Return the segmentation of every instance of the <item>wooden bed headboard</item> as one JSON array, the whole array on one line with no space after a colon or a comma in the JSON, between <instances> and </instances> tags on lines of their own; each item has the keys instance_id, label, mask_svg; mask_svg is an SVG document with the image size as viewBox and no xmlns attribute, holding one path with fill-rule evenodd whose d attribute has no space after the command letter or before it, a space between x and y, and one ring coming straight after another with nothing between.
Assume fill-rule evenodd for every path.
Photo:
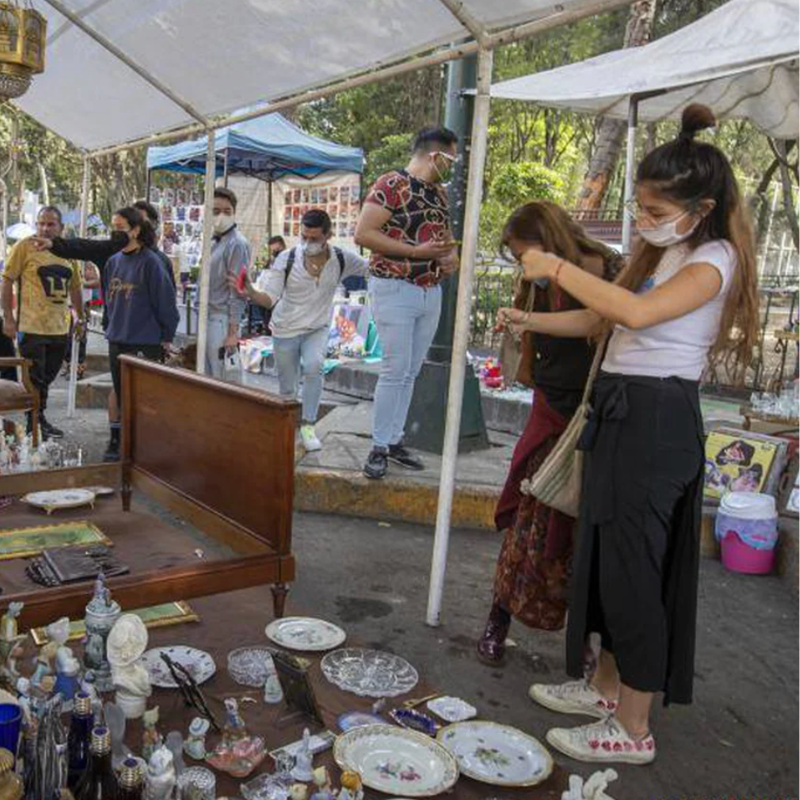
<instances>
[{"instance_id":1,"label":"wooden bed headboard","mask_svg":"<svg viewBox=\"0 0 800 800\"><path fill-rule=\"evenodd\" d=\"M261 542L276 554L290 553L293 498L294 449L297 403L266 393L132 357L121 357L123 422L122 439L123 487L143 477L220 517Z\"/></svg>"}]
</instances>

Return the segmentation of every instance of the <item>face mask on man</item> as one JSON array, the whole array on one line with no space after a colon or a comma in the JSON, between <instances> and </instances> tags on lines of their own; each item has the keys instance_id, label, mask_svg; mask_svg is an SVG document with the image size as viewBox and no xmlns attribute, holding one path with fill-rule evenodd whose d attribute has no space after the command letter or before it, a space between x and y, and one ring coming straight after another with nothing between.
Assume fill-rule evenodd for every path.
<instances>
[{"instance_id":1,"label":"face mask on man","mask_svg":"<svg viewBox=\"0 0 800 800\"><path fill-rule=\"evenodd\" d=\"M305 254L311 257L319 256L325 251L325 242L312 241L310 242L304 241L302 244Z\"/></svg>"},{"instance_id":2,"label":"face mask on man","mask_svg":"<svg viewBox=\"0 0 800 800\"><path fill-rule=\"evenodd\" d=\"M680 234L677 231L677 224L686 216L691 212L686 211L674 219L651 228L641 228L637 223L637 230L640 236L647 242L657 247L664 248L685 241L693 234L700 222L699 218L686 233Z\"/></svg>"},{"instance_id":3,"label":"face mask on man","mask_svg":"<svg viewBox=\"0 0 800 800\"><path fill-rule=\"evenodd\" d=\"M219 213L213 217L213 227L215 235L222 235L231 229L235 223L235 218L233 215L225 213Z\"/></svg>"}]
</instances>

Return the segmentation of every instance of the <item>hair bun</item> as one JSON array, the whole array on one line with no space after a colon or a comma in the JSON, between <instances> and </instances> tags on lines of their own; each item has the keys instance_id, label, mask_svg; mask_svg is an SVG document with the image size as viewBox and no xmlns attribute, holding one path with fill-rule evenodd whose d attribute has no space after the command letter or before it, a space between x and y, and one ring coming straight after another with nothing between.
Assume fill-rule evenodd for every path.
<instances>
[{"instance_id":1,"label":"hair bun","mask_svg":"<svg viewBox=\"0 0 800 800\"><path fill-rule=\"evenodd\" d=\"M716 119L711 109L704 105L698 103L694 103L687 106L682 112L680 138L693 139L697 132L712 127L716 126Z\"/></svg>"}]
</instances>

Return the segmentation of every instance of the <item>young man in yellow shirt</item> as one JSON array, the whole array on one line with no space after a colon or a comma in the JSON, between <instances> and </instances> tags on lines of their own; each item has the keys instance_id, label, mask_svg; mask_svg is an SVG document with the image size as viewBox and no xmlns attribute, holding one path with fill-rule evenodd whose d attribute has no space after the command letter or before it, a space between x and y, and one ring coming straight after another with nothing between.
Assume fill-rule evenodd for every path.
<instances>
[{"instance_id":1,"label":"young man in yellow shirt","mask_svg":"<svg viewBox=\"0 0 800 800\"><path fill-rule=\"evenodd\" d=\"M3 273L2 292L3 332L13 340L19 332L19 348L21 356L32 361L31 379L40 396L39 424L44 438L60 438L64 433L51 425L45 418L49 386L57 376L67 349L70 324L70 300L82 324L84 314L80 271L77 264L55 256L46 251L38 251L30 241L22 240L16 244L8 256ZM61 234L63 227L61 213L57 207L45 206L39 211L37 219L37 236L50 239ZM13 290L17 285L17 313L14 317ZM33 427L29 417L29 430Z\"/></svg>"}]
</instances>

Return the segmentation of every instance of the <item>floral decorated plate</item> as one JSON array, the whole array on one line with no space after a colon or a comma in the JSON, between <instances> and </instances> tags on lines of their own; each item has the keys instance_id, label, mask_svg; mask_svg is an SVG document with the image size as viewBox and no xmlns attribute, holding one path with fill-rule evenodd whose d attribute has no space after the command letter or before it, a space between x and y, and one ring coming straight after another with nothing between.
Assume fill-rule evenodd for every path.
<instances>
[{"instance_id":1,"label":"floral decorated plate","mask_svg":"<svg viewBox=\"0 0 800 800\"><path fill-rule=\"evenodd\" d=\"M428 709L433 712L439 717L449 723L461 722L474 718L477 714L477 709L459 697L445 696L430 700L427 704Z\"/></svg>"},{"instance_id":2,"label":"floral decorated plate","mask_svg":"<svg viewBox=\"0 0 800 800\"><path fill-rule=\"evenodd\" d=\"M520 787L537 785L548 778L553 768L552 756L536 739L513 727L485 721L471 721L450 725L439 732L437 739L456 759L462 773L476 780L499 786Z\"/></svg>"},{"instance_id":3,"label":"floral decorated plate","mask_svg":"<svg viewBox=\"0 0 800 800\"><path fill-rule=\"evenodd\" d=\"M152 685L163 688L178 688L168 667L161 658L161 654L165 653L174 662L183 666L199 686L213 676L216 671L216 665L211 655L204 651L188 646L177 645L169 647L152 648L142 655L142 664L147 669Z\"/></svg>"},{"instance_id":4,"label":"floral decorated plate","mask_svg":"<svg viewBox=\"0 0 800 800\"><path fill-rule=\"evenodd\" d=\"M459 774L458 766L454 758L445 748L429 737L413 731L388 725L375 725L355 728L339 736L334 744L334 758L339 768L358 772L365 786L388 794L401 795L408 798L429 797L449 790L457 781Z\"/></svg>"},{"instance_id":5,"label":"floral decorated plate","mask_svg":"<svg viewBox=\"0 0 800 800\"><path fill-rule=\"evenodd\" d=\"M116 489L108 486L88 486L83 488L94 493L97 497L104 496L110 496L116 493Z\"/></svg>"},{"instance_id":6,"label":"floral decorated plate","mask_svg":"<svg viewBox=\"0 0 800 800\"><path fill-rule=\"evenodd\" d=\"M340 646L346 639L345 631L333 624L323 620L305 617L287 617L273 621L265 630L268 639L287 649L307 652L314 651L319 652L333 649Z\"/></svg>"},{"instance_id":7,"label":"floral decorated plate","mask_svg":"<svg viewBox=\"0 0 800 800\"><path fill-rule=\"evenodd\" d=\"M355 694L374 698L395 697L411 691L418 683L418 673L410 663L401 657L387 652L357 648L344 648L328 654L322 659L321 666L324 675L332 683L341 689Z\"/></svg>"},{"instance_id":8,"label":"floral decorated plate","mask_svg":"<svg viewBox=\"0 0 800 800\"><path fill-rule=\"evenodd\" d=\"M49 515L53 510L81 507L87 505L93 505L96 497L94 492L86 489L64 489L29 493L22 497L22 501L36 507L44 509Z\"/></svg>"}]
</instances>

